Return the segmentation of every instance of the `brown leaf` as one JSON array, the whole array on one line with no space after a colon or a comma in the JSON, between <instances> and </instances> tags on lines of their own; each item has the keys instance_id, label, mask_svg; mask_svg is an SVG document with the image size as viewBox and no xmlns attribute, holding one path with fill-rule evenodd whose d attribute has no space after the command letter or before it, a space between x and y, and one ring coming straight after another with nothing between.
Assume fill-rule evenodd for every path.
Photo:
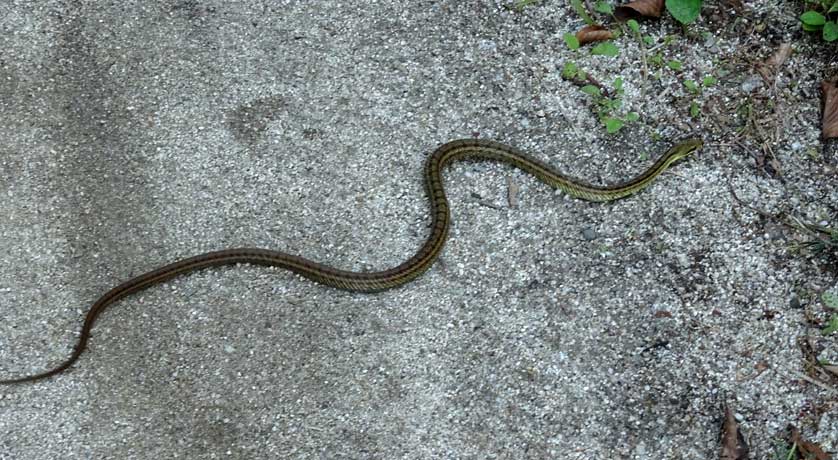
<instances>
[{"instance_id":1,"label":"brown leaf","mask_svg":"<svg viewBox=\"0 0 838 460\"><path fill-rule=\"evenodd\" d=\"M770 368L770 366L768 362L764 360L761 360L756 363L754 367L758 374L760 374L766 370Z\"/></svg>"},{"instance_id":2,"label":"brown leaf","mask_svg":"<svg viewBox=\"0 0 838 460\"><path fill-rule=\"evenodd\" d=\"M822 134L825 139L838 137L838 86L833 82L824 81L821 85L824 101L823 105L822 128Z\"/></svg>"},{"instance_id":3,"label":"brown leaf","mask_svg":"<svg viewBox=\"0 0 838 460\"><path fill-rule=\"evenodd\" d=\"M581 45L597 41L605 41L613 38L613 33L604 27L599 25L586 25L576 33L576 37L580 44Z\"/></svg>"},{"instance_id":4,"label":"brown leaf","mask_svg":"<svg viewBox=\"0 0 838 460\"><path fill-rule=\"evenodd\" d=\"M659 310L654 313L654 318L672 318L673 316L671 312L664 310Z\"/></svg>"},{"instance_id":5,"label":"brown leaf","mask_svg":"<svg viewBox=\"0 0 838 460\"><path fill-rule=\"evenodd\" d=\"M807 441L802 438L798 429L792 425L789 425L788 428L790 432L789 443L796 445L802 458L818 460L832 460L831 456L825 452L816 444Z\"/></svg>"},{"instance_id":6,"label":"brown leaf","mask_svg":"<svg viewBox=\"0 0 838 460\"><path fill-rule=\"evenodd\" d=\"M790 57L792 50L790 43L782 43L772 56L760 65L756 68L768 85L776 77L777 73L784 63Z\"/></svg>"},{"instance_id":7,"label":"brown leaf","mask_svg":"<svg viewBox=\"0 0 838 460\"><path fill-rule=\"evenodd\" d=\"M743 460L747 459L749 449L739 428L732 411L729 406L725 406L725 419L722 427L720 460Z\"/></svg>"},{"instance_id":8,"label":"brown leaf","mask_svg":"<svg viewBox=\"0 0 838 460\"><path fill-rule=\"evenodd\" d=\"M643 17L660 17L663 10L665 0L636 0L627 4L618 6L615 9L614 14L617 19L623 21L634 18Z\"/></svg>"},{"instance_id":9,"label":"brown leaf","mask_svg":"<svg viewBox=\"0 0 838 460\"><path fill-rule=\"evenodd\" d=\"M765 65L769 66L775 69L777 69L784 64L786 60L790 57L792 50L790 43L782 43L778 48L774 55L765 62Z\"/></svg>"}]
</instances>

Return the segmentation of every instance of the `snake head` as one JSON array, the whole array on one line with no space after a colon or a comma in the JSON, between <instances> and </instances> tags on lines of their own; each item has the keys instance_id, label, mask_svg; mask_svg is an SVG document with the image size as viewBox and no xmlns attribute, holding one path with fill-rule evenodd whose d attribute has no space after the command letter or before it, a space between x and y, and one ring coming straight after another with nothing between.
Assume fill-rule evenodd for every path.
<instances>
[{"instance_id":1,"label":"snake head","mask_svg":"<svg viewBox=\"0 0 838 460\"><path fill-rule=\"evenodd\" d=\"M695 152L703 147L704 143L701 138L691 138L680 142L671 148L669 154L676 160L684 158Z\"/></svg>"}]
</instances>

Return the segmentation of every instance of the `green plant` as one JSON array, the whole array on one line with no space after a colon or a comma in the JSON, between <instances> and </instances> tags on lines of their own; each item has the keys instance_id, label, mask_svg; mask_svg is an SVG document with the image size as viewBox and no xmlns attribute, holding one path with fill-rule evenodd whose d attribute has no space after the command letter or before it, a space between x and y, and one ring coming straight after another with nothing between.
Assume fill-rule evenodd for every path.
<instances>
[{"instance_id":1,"label":"green plant","mask_svg":"<svg viewBox=\"0 0 838 460\"><path fill-rule=\"evenodd\" d=\"M581 0L571 0L571 5L574 10L583 20L587 25L594 25L595 21L591 18Z\"/></svg>"},{"instance_id":2,"label":"green plant","mask_svg":"<svg viewBox=\"0 0 838 460\"><path fill-rule=\"evenodd\" d=\"M699 15L702 4L702 0L666 0L665 3L666 8L669 12L676 20L685 25L695 21Z\"/></svg>"},{"instance_id":3,"label":"green plant","mask_svg":"<svg viewBox=\"0 0 838 460\"><path fill-rule=\"evenodd\" d=\"M613 7L610 3L600 0L595 4L594 8L597 12L605 14L612 15L614 11Z\"/></svg>"},{"instance_id":4,"label":"green plant","mask_svg":"<svg viewBox=\"0 0 838 460\"><path fill-rule=\"evenodd\" d=\"M569 80L575 79L584 80L587 78L587 74L583 70L579 69L577 64L571 61L564 63L562 73L562 77Z\"/></svg>"},{"instance_id":5,"label":"green plant","mask_svg":"<svg viewBox=\"0 0 838 460\"><path fill-rule=\"evenodd\" d=\"M591 53L593 55L602 55L612 57L619 55L619 50L613 42L609 41L605 41L598 44L592 48Z\"/></svg>"},{"instance_id":6,"label":"green plant","mask_svg":"<svg viewBox=\"0 0 838 460\"><path fill-rule=\"evenodd\" d=\"M634 19L630 19L626 21L626 23L633 37L637 40L640 52L642 65L642 74L644 86L649 72L648 67L647 47L654 43L654 38L650 36L643 36L638 22Z\"/></svg>"},{"instance_id":7,"label":"green plant","mask_svg":"<svg viewBox=\"0 0 838 460\"><path fill-rule=\"evenodd\" d=\"M623 82L622 78L614 79L614 91L609 91L606 87L590 77L574 62L566 62L562 70L562 77L582 87L581 91L593 98L596 114L608 133L612 134L618 132L628 123L639 121L640 115L636 112L625 112L622 108ZM663 55L659 52L651 57L647 56L647 48L656 44L658 39L649 35L643 35L639 23L631 18L623 24L615 16L615 10L611 3L605 0L599 0L588 10L582 0L570 0L571 8L589 25L597 25L596 21L591 17L592 12L609 15L619 27L618 31L612 30L612 34L630 34L639 44L643 69L642 73L644 81L640 91L645 91L645 81L649 73L648 61L662 69L664 65ZM667 0L667 8L677 20L685 24L693 21L697 18L700 11L702 0ZM611 41L602 41L593 46L590 51L591 55L614 57L620 54L620 49ZM579 50L581 45L578 37L571 33L564 33L563 39L568 48L574 51ZM702 91L700 85L690 79L683 82L691 92L697 95ZM679 61L671 60L665 64L673 71L680 71L684 68ZM694 117L700 116L700 107L694 100L690 106L690 114ZM666 47L679 38L679 35L669 35L663 38L662 46ZM707 76L700 83L706 87L716 84L715 76Z\"/></svg>"},{"instance_id":8,"label":"green plant","mask_svg":"<svg viewBox=\"0 0 838 460\"><path fill-rule=\"evenodd\" d=\"M632 112L621 114L622 102L621 98L624 93L622 78L616 78L613 83L613 90L609 90L592 78L574 62L570 61L565 63L562 70L562 78L573 82L581 86L581 91L593 99L595 112L609 134L616 133L628 123L639 120L639 114Z\"/></svg>"},{"instance_id":9,"label":"green plant","mask_svg":"<svg viewBox=\"0 0 838 460\"><path fill-rule=\"evenodd\" d=\"M599 119L606 129L607 133L612 134L616 133L624 127L627 123L634 122L639 120L639 114L635 112L629 112L621 115L623 88L623 79L618 77L613 81L613 96L604 95L601 89L594 85L585 85L580 90L593 98L595 106L595 110Z\"/></svg>"},{"instance_id":10,"label":"green plant","mask_svg":"<svg viewBox=\"0 0 838 460\"><path fill-rule=\"evenodd\" d=\"M800 17L803 30L815 33L820 32L823 39L829 42L838 40L838 20L835 19L838 17L838 0L821 0L808 3L813 7L804 12Z\"/></svg>"},{"instance_id":11,"label":"green plant","mask_svg":"<svg viewBox=\"0 0 838 460\"><path fill-rule=\"evenodd\" d=\"M691 79L685 79L683 83L686 89L695 96L701 95L702 89L713 86L717 83L717 79L711 75L707 75L702 80L700 84ZM690 103L689 112L691 117L698 118L701 113L701 108L697 101L693 99ZM679 61L669 61L668 67L674 70L680 70L680 63L674 66L672 64Z\"/></svg>"},{"instance_id":12,"label":"green plant","mask_svg":"<svg viewBox=\"0 0 838 460\"><path fill-rule=\"evenodd\" d=\"M798 249L807 249L815 253L822 253L830 251L834 251L838 256L838 229L812 224L808 224L800 222L796 222L798 228L809 233L814 237L809 240L798 244Z\"/></svg>"},{"instance_id":13,"label":"green plant","mask_svg":"<svg viewBox=\"0 0 838 460\"><path fill-rule=\"evenodd\" d=\"M570 33L566 33L562 36L564 41L571 50L578 50L580 47L580 43L578 39L574 34Z\"/></svg>"}]
</instances>

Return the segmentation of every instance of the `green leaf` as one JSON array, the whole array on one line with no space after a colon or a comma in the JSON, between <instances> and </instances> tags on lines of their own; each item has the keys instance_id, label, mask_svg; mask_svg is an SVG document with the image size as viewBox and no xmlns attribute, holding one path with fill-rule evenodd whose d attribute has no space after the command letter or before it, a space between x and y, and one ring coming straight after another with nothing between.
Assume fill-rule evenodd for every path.
<instances>
[{"instance_id":1,"label":"green leaf","mask_svg":"<svg viewBox=\"0 0 838 460\"><path fill-rule=\"evenodd\" d=\"M610 41L606 41L598 44L591 50L591 54L596 55L602 55L611 57L618 56L619 52L618 48Z\"/></svg>"},{"instance_id":2,"label":"green leaf","mask_svg":"<svg viewBox=\"0 0 838 460\"><path fill-rule=\"evenodd\" d=\"M811 25L804 23L802 23L802 29L807 32L815 32L819 31L824 27L820 25L817 26Z\"/></svg>"},{"instance_id":3,"label":"green leaf","mask_svg":"<svg viewBox=\"0 0 838 460\"><path fill-rule=\"evenodd\" d=\"M565 33L563 36L564 41L571 50L575 50L579 49L580 45L579 41L575 35L571 33Z\"/></svg>"},{"instance_id":4,"label":"green leaf","mask_svg":"<svg viewBox=\"0 0 838 460\"><path fill-rule=\"evenodd\" d=\"M830 42L835 41L838 37L838 24L834 21L829 21L824 24L822 36L825 41Z\"/></svg>"},{"instance_id":5,"label":"green leaf","mask_svg":"<svg viewBox=\"0 0 838 460\"><path fill-rule=\"evenodd\" d=\"M647 35L642 37L644 42L647 46L651 46L654 45L655 41L654 37Z\"/></svg>"},{"instance_id":6,"label":"green leaf","mask_svg":"<svg viewBox=\"0 0 838 460\"><path fill-rule=\"evenodd\" d=\"M713 86L717 83L717 79L711 75L709 75L704 77L702 82L703 86L708 87Z\"/></svg>"},{"instance_id":7,"label":"green leaf","mask_svg":"<svg viewBox=\"0 0 838 460\"><path fill-rule=\"evenodd\" d=\"M602 120L606 127L607 133L613 134L619 131L624 125L623 121L615 118L607 117Z\"/></svg>"},{"instance_id":8,"label":"green leaf","mask_svg":"<svg viewBox=\"0 0 838 460\"><path fill-rule=\"evenodd\" d=\"M661 53L657 53L649 58L649 61L654 64L658 66L662 66L663 64L663 56Z\"/></svg>"},{"instance_id":9,"label":"green leaf","mask_svg":"<svg viewBox=\"0 0 838 460\"><path fill-rule=\"evenodd\" d=\"M612 5L603 1L598 1L595 5L595 10L600 13L611 15L611 13L612 15L614 10Z\"/></svg>"},{"instance_id":10,"label":"green leaf","mask_svg":"<svg viewBox=\"0 0 838 460\"><path fill-rule=\"evenodd\" d=\"M683 70L682 69L682 63L679 61L675 60L671 60L667 62L667 66L671 69L677 71Z\"/></svg>"},{"instance_id":11,"label":"green leaf","mask_svg":"<svg viewBox=\"0 0 838 460\"><path fill-rule=\"evenodd\" d=\"M636 112L630 112L625 116L625 120L629 122L635 122L639 120L639 114Z\"/></svg>"},{"instance_id":12,"label":"green leaf","mask_svg":"<svg viewBox=\"0 0 838 460\"><path fill-rule=\"evenodd\" d=\"M691 117L696 118L700 115L700 108L698 104L694 101L692 101L689 109Z\"/></svg>"},{"instance_id":13,"label":"green leaf","mask_svg":"<svg viewBox=\"0 0 838 460\"><path fill-rule=\"evenodd\" d=\"M622 78L618 77L614 79L613 85L614 89L618 92L622 90L623 86L623 82Z\"/></svg>"},{"instance_id":14,"label":"green leaf","mask_svg":"<svg viewBox=\"0 0 838 460\"><path fill-rule=\"evenodd\" d=\"M684 83L685 87L690 91L694 93L698 93L699 89L695 81L691 80L685 80Z\"/></svg>"},{"instance_id":15,"label":"green leaf","mask_svg":"<svg viewBox=\"0 0 838 460\"><path fill-rule=\"evenodd\" d=\"M666 0L665 3L667 9L675 19L683 24L688 24L694 21L699 15L701 7L701 0Z\"/></svg>"},{"instance_id":16,"label":"green leaf","mask_svg":"<svg viewBox=\"0 0 838 460\"><path fill-rule=\"evenodd\" d=\"M834 2L827 12L827 14L838 12L838 1Z\"/></svg>"},{"instance_id":17,"label":"green leaf","mask_svg":"<svg viewBox=\"0 0 838 460\"><path fill-rule=\"evenodd\" d=\"M804 24L812 26L822 26L826 23L826 18L821 14L815 11L805 11L800 17L800 19Z\"/></svg>"},{"instance_id":18,"label":"green leaf","mask_svg":"<svg viewBox=\"0 0 838 460\"><path fill-rule=\"evenodd\" d=\"M824 335L828 335L834 332L838 331L838 315L834 315L830 320L826 327L821 330L822 334Z\"/></svg>"},{"instance_id":19,"label":"green leaf","mask_svg":"<svg viewBox=\"0 0 838 460\"><path fill-rule=\"evenodd\" d=\"M581 0L571 0L571 5L576 13L581 17L586 24L591 25L595 23L588 13L583 4Z\"/></svg>"},{"instance_id":20,"label":"green leaf","mask_svg":"<svg viewBox=\"0 0 838 460\"><path fill-rule=\"evenodd\" d=\"M593 85L586 85L581 88L582 92L591 96L597 97L601 97L601 92L599 88Z\"/></svg>"},{"instance_id":21,"label":"green leaf","mask_svg":"<svg viewBox=\"0 0 838 460\"><path fill-rule=\"evenodd\" d=\"M638 34L640 33L640 27L638 22L634 19L629 19L626 23L629 28L635 33Z\"/></svg>"},{"instance_id":22,"label":"green leaf","mask_svg":"<svg viewBox=\"0 0 838 460\"><path fill-rule=\"evenodd\" d=\"M578 67L576 63L572 62L566 62L563 67L562 73L562 77L568 79L572 79L576 77L578 73Z\"/></svg>"},{"instance_id":23,"label":"green leaf","mask_svg":"<svg viewBox=\"0 0 838 460\"><path fill-rule=\"evenodd\" d=\"M828 292L824 292L821 297L823 302L827 307L831 309L838 310L838 295Z\"/></svg>"}]
</instances>

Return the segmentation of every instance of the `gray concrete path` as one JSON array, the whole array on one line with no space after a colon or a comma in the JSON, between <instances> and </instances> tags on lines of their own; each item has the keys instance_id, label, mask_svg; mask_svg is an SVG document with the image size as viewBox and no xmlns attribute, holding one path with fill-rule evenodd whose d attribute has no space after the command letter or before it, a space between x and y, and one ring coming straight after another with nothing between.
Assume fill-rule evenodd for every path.
<instances>
[{"instance_id":1,"label":"gray concrete path","mask_svg":"<svg viewBox=\"0 0 838 460\"><path fill-rule=\"evenodd\" d=\"M509 166L461 163L446 172L455 223L442 258L425 276L402 288L372 296L334 291L279 270L248 266L213 269L166 283L121 301L101 316L88 351L70 371L47 381L0 389L0 459L552 459L716 459L722 407L732 403L757 459L768 458L788 422L832 450L838 449L834 388L807 383L799 342L809 334L822 359L838 360L835 340L821 337L811 318L826 320L819 293L835 287L835 273L820 259L788 252L800 235L732 202L728 182L748 202L772 212L788 209L809 220L836 226L835 148L820 145L816 71L791 84L785 73L772 94L791 112L772 151L783 170L785 183L757 171L752 154L761 151L745 137L735 144L729 138L743 123L735 111L751 97L740 84L749 74L732 56L753 40L712 10L687 35L669 19L643 22L643 31L656 41L644 52L682 61L683 71L653 68L643 82L639 42L626 36L616 40L622 54L614 58L567 50L561 35L583 24L564 2L545 1L516 11L509 2L157 1L4 1L0 12L0 378L43 370L67 357L89 305L105 291L136 274L200 252L238 246L277 248L356 271L389 268L406 259L427 235L427 209L420 172L428 152L447 140L475 136L508 142L593 183L620 181L643 170L676 139L700 133L709 145L633 198L599 205L566 198ZM590 98L560 75L571 60L605 83L623 77L625 109L639 112L642 119L610 137L590 110ZM682 84L718 74L719 84L693 97ZM699 120L688 116L691 100L705 110ZM517 207L507 203L510 184L517 190ZM761 53L770 54L773 42L760 43Z\"/></svg>"}]
</instances>

